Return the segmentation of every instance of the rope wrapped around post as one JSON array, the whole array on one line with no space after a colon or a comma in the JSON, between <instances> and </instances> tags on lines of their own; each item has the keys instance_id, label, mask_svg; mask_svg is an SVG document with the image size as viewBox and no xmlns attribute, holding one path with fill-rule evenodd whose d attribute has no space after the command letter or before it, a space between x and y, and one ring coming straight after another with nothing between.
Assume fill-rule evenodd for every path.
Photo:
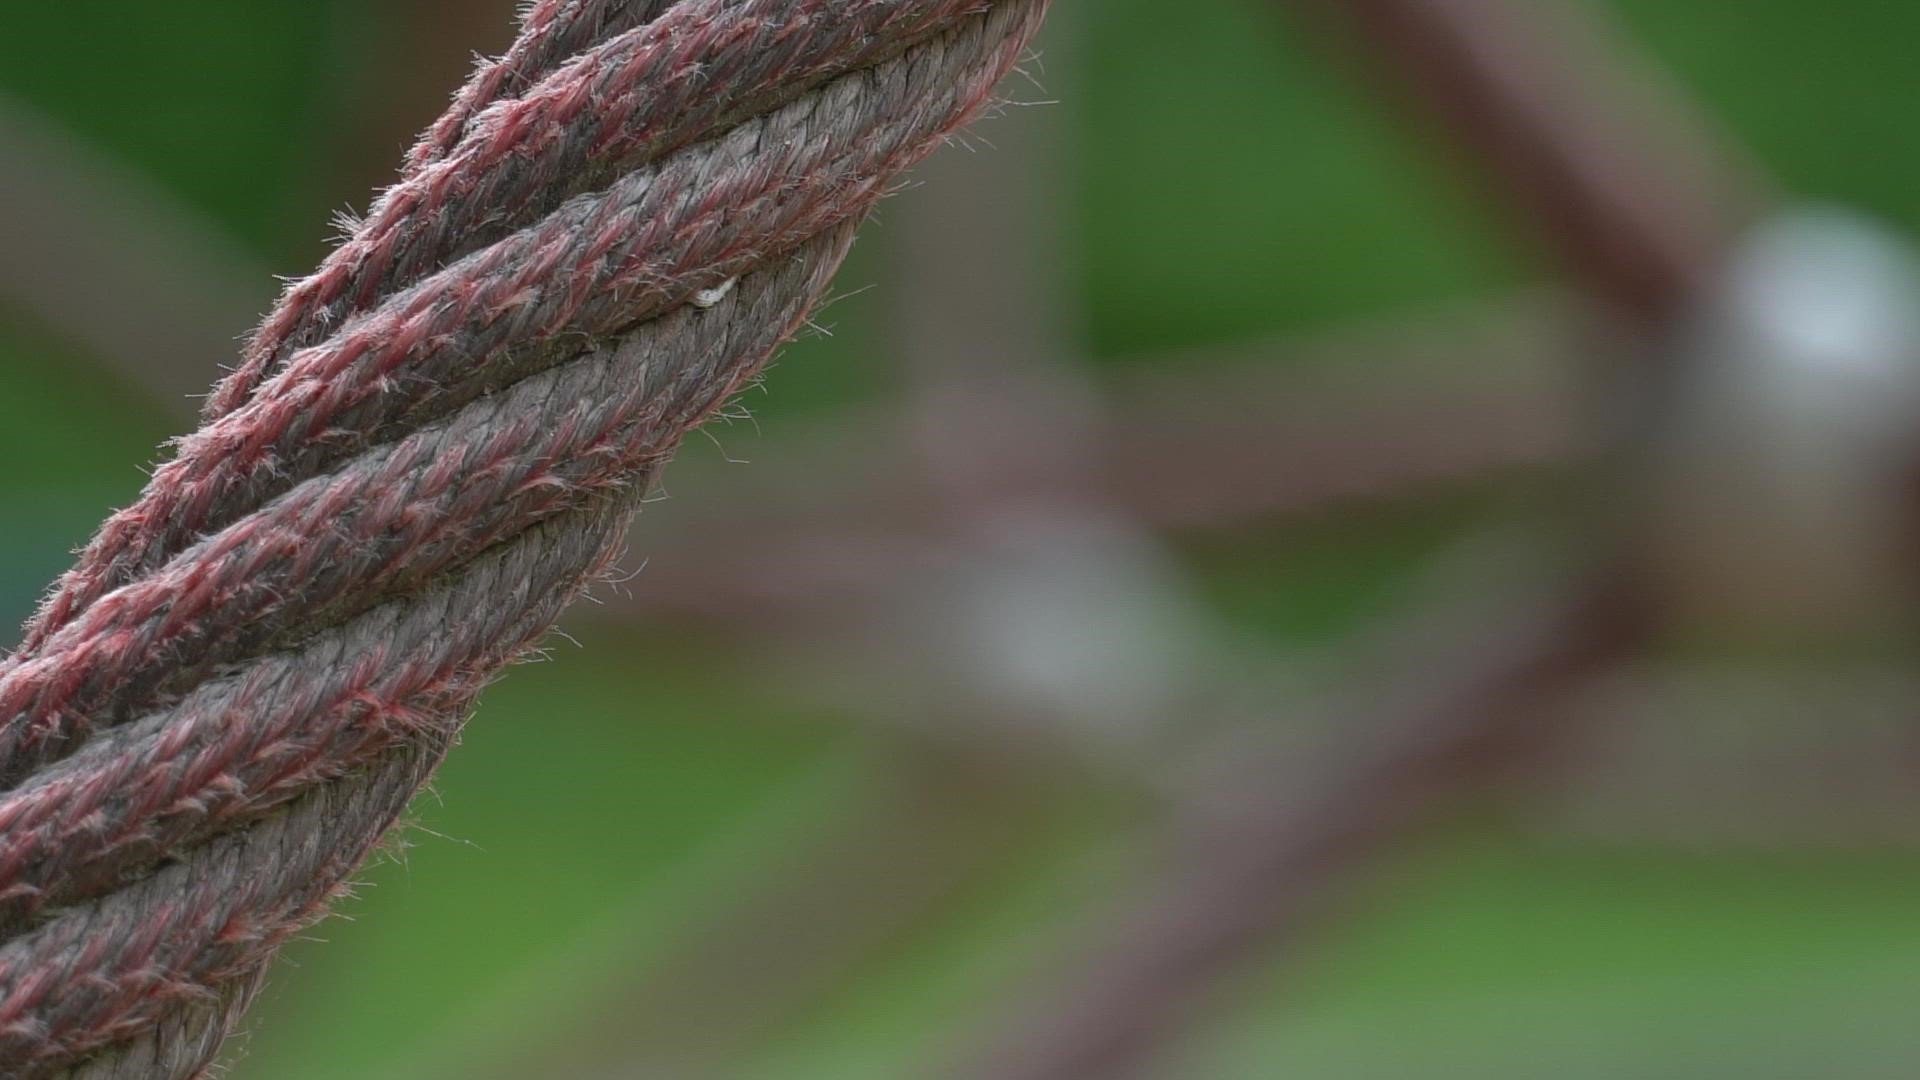
<instances>
[{"instance_id":1,"label":"rope wrapped around post","mask_svg":"<svg viewBox=\"0 0 1920 1080\"><path fill-rule=\"evenodd\" d=\"M189 435L132 506L112 516L53 590L0 672L0 1076L191 1077L206 1069L286 937L315 920L432 773L485 682L539 640L616 553L629 512L681 439L755 375L819 300L863 216L904 170L984 108L1039 26L1048 0L540 0L507 55L482 67L410 154L401 177L312 276L291 284Z\"/></svg>"}]
</instances>

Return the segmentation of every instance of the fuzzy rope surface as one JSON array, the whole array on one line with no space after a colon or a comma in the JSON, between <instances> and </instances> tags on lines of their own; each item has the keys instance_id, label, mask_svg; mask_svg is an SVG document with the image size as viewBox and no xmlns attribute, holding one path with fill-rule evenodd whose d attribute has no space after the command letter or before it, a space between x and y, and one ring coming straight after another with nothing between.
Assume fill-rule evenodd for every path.
<instances>
[{"instance_id":1,"label":"fuzzy rope surface","mask_svg":"<svg viewBox=\"0 0 1920 1080\"><path fill-rule=\"evenodd\" d=\"M506 53L496 59L483 61L467 84L458 91L447 112L431 124L408 154L402 178L411 178L458 146L471 129L473 118L496 101L515 98L578 53L627 30L649 23L674 4L675 0L537 0L525 12L519 34Z\"/></svg>"},{"instance_id":2,"label":"fuzzy rope surface","mask_svg":"<svg viewBox=\"0 0 1920 1080\"><path fill-rule=\"evenodd\" d=\"M282 402L280 417L224 426L220 422L260 397L270 375L293 365L321 380L339 375L300 353L359 312L461 254L491 260L474 272L524 270L487 297L452 297L455 311L429 312L420 305L450 302L444 290L412 291L416 304L391 313L401 326L367 328L333 352L367 349L366 365L383 370L395 361L367 336L384 331L388 348L475 349L481 342L438 339L460 315L497 319L534 278L565 290L519 321L597 299L599 311L568 312L544 334L607 332L565 318L627 311L612 289L679 288L685 297L726 280L778 238L716 227L718 217L738 209L848 212L857 195L804 158L808 152L842 154L838 168L885 167L853 144L818 139L832 125L789 115L801 129L733 130L735 152L765 161L760 170L674 156L679 169L653 179L635 171L665 153L791 101L828 78L882 60L988 6L983 0L683 0L654 21L627 31L568 61L521 96L482 109L459 144L401 179L315 273L291 286L206 408L210 425L189 438L136 503L109 520L30 625L23 647L36 648L88 604L152 568L271 489L275 476L302 475L302 464L283 461L292 439L312 453L342 452L379 435L381 416L330 415L354 401ZM476 389L447 387L425 371L402 386L377 388L386 409L445 409ZM630 199L653 198L647 207L606 202L598 188L617 177ZM376 388L342 378L309 394L365 395ZM567 204L545 233L515 232L585 191L594 194ZM731 243L736 267L724 272L701 243ZM643 216L676 199L680 217L653 222ZM681 244L672 261L642 244L663 239ZM637 266L612 262L637 245L651 257ZM598 266L570 266L571 280L546 262L570 257ZM722 194L704 188L717 180L758 188ZM795 178L826 185L800 193L780 190ZM594 280L596 270L622 274L622 283ZM790 156L766 160L762 147L788 149ZM655 232L643 238L632 229L646 219ZM519 347L537 351L540 339L529 335Z\"/></svg>"},{"instance_id":3,"label":"fuzzy rope surface","mask_svg":"<svg viewBox=\"0 0 1920 1080\"><path fill-rule=\"evenodd\" d=\"M208 413L132 507L114 516L55 590L0 678L0 1076L193 1076L211 1060L285 937L316 919L431 773L485 682L536 642L616 552L628 513L683 437L753 377L819 300L860 219L906 168L979 111L1039 26L1046 0L685 0L681 3L551 0L534 5L510 53L483 66L411 154L400 181L313 277L292 285ZM736 286L710 308L691 298L730 281Z\"/></svg>"}]
</instances>

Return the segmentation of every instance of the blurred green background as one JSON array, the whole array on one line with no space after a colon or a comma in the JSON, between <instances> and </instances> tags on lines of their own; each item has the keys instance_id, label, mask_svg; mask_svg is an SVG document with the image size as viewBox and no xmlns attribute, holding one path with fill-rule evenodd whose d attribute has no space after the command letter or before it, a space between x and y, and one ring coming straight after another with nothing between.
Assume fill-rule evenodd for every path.
<instances>
[{"instance_id":1,"label":"blurred green background","mask_svg":"<svg viewBox=\"0 0 1920 1080\"><path fill-rule=\"evenodd\" d=\"M405 851L368 869L361 893L291 950L251 1022L238 1080L469 1075L586 1017L606 980L634 988L634 1014L609 1026L645 1037L674 1015L675 987L646 984L717 915L789 873L792 859L863 813L895 748L886 716L790 689L791 666L737 625L584 619L545 663L516 668L488 697L418 814ZM1917 849L1899 842L1720 846L1544 833L1504 801L1409 848L1306 956L1269 971L1258 962L1167 1068L1191 1077L1588 1076L1897 1077L1920 1067ZM1102 373L1128 372L1204 346L1290 337L1403 311L1505 296L1544 271L1432 144L1390 115L1348 57L1257 0L1080 0L1081 53L1067 105L1071 324ZM364 202L478 51L508 39L507 4L357 0L72 1L13 6L0 33L0 90L179 202L247 261L256 304L325 251L333 211ZM1043 958L1078 913L1123 882L1141 800L1098 770L1059 769L1038 783L983 789L1013 819L950 889L744 1027L715 1021L724 1076L841 1078L905 1076L985 1017L1004 982ZM1788 188L1920 227L1920 132L1911 108L1920 7L1785 0L1622 0L1620 18ZM158 448L190 415L35 311L0 295L0 456L0 614L16 623L105 511L132 498ZM1170 539L1220 620L1277 656L1331 642L1397 598L1420 565L1508 489L1410 499L1338 517L1260 521ZM729 456L777 460L784 435L893 393L902 358L889 332L888 219L913 212L910 192L862 237L829 317L836 334L795 344L724 439ZM650 531L699 513L692 496L644 511L632 544L645 555ZM638 608L674 565L656 560L628 587ZM759 1000L752 964L735 971L739 999ZM711 465L720 453L698 439L687 452ZM891 889L883 859L864 891ZM700 1016L673 1036L699 1047ZM104 321L128 297L94 298ZM204 356L202 382L228 357Z\"/></svg>"}]
</instances>

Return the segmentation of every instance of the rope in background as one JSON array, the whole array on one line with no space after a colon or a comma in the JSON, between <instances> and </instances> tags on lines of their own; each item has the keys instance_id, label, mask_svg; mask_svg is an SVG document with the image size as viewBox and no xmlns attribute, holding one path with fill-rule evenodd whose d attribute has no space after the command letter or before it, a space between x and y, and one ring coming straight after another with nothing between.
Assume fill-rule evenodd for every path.
<instances>
[{"instance_id":1,"label":"rope in background","mask_svg":"<svg viewBox=\"0 0 1920 1080\"><path fill-rule=\"evenodd\" d=\"M681 438L754 375L818 300L861 217L902 171L981 109L1040 24L1046 0L690 0L675 4L539 3L507 57L483 67L411 155L404 175L315 275L291 287L191 435L131 508L114 516L55 590L0 677L0 1060L8 1076L191 1076L211 1059L282 940L317 917L431 773L487 678L541 637L564 606L612 557L629 510ZM737 278L738 286L711 309L690 299Z\"/></svg>"}]
</instances>

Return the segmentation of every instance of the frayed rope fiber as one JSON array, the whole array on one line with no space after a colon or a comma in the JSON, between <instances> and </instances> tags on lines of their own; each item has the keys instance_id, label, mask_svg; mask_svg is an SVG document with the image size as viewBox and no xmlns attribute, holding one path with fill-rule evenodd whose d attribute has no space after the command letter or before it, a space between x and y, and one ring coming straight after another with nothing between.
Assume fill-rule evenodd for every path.
<instances>
[{"instance_id":1,"label":"frayed rope fiber","mask_svg":"<svg viewBox=\"0 0 1920 1080\"><path fill-rule=\"evenodd\" d=\"M313 275L290 286L190 434L133 505L110 518L30 622L20 648L0 663L0 1077L190 1077L208 1068L286 937L317 919L431 775L485 683L544 636L561 612L615 557L631 510L684 436L755 376L819 301L859 222L902 172L980 110L1038 29L1047 0L539 0L507 55L484 64L408 156L401 176Z\"/></svg>"}]
</instances>

